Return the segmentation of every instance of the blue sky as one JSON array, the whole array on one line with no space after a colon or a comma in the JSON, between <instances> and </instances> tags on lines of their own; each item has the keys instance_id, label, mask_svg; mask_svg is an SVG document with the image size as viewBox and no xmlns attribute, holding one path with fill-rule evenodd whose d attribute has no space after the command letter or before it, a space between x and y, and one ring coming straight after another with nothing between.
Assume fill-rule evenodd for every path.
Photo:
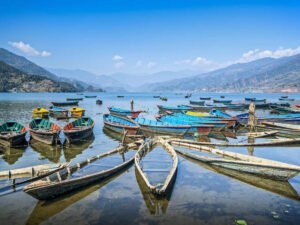
<instances>
[{"instance_id":1,"label":"blue sky","mask_svg":"<svg viewBox=\"0 0 300 225\"><path fill-rule=\"evenodd\" d=\"M195 1L191 0L155 1L134 0L76 1L53 0L49 1L34 1L0 0L0 46L16 53L27 57L31 60L43 66L56 68L83 69L100 74L117 72L146 73L164 70L210 70L237 62L245 62L267 56L278 57L300 53L300 2L287 0L259 1Z\"/></svg>"}]
</instances>

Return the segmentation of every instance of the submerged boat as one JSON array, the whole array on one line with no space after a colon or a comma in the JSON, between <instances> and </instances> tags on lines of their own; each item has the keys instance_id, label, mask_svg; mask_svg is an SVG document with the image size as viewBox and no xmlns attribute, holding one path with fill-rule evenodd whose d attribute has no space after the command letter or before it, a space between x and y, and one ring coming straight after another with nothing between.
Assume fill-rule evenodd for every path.
<instances>
[{"instance_id":1,"label":"submerged boat","mask_svg":"<svg viewBox=\"0 0 300 225\"><path fill-rule=\"evenodd\" d=\"M48 110L44 108L39 107L37 108L36 108L32 110L32 114L33 118L47 118L49 115L49 110Z\"/></svg>"},{"instance_id":2,"label":"submerged boat","mask_svg":"<svg viewBox=\"0 0 300 225\"><path fill-rule=\"evenodd\" d=\"M246 155L239 153L233 152L202 146L183 143L177 142L171 142L178 146L185 147L197 150L214 155L219 157L211 157L209 156L191 153L176 149L176 152L185 156L205 163L223 168L234 170L245 173L249 173L255 175L275 180L286 181L295 176L300 172L300 167L298 166L280 162L278 161L270 160L258 157Z\"/></svg>"},{"instance_id":3,"label":"submerged boat","mask_svg":"<svg viewBox=\"0 0 300 225\"><path fill-rule=\"evenodd\" d=\"M139 124L133 120L132 119L121 116L106 114L103 115L104 126L109 129L116 132L121 133L129 132L127 133L130 135L136 135L138 132L139 128Z\"/></svg>"},{"instance_id":4,"label":"submerged boat","mask_svg":"<svg viewBox=\"0 0 300 225\"><path fill-rule=\"evenodd\" d=\"M66 98L66 101L82 101L84 99L82 98Z\"/></svg>"},{"instance_id":5,"label":"submerged boat","mask_svg":"<svg viewBox=\"0 0 300 225\"><path fill-rule=\"evenodd\" d=\"M178 160L177 155L173 147L165 140L161 138L153 138L149 142L145 142L140 147L135 155L135 164L137 171L141 176L143 180L151 192L158 195L164 195L171 190L172 185L176 178L177 169L178 165ZM172 160L172 164L170 168L166 170L166 164L163 169L159 168L148 169L143 167L143 160L147 158L147 156L151 151L155 151L155 149L158 145L162 147L170 156ZM150 178L153 177L153 173L156 173L161 179L161 177L165 178L163 182L156 182ZM161 159L157 159L158 163Z\"/></svg>"},{"instance_id":6,"label":"submerged boat","mask_svg":"<svg viewBox=\"0 0 300 225\"><path fill-rule=\"evenodd\" d=\"M57 107L64 106L77 106L79 102L80 101L68 101L64 102L52 102L53 107L54 106L59 106Z\"/></svg>"},{"instance_id":7,"label":"submerged boat","mask_svg":"<svg viewBox=\"0 0 300 225\"><path fill-rule=\"evenodd\" d=\"M213 99L213 102L216 103L222 103L224 104L228 103L228 104L232 103L232 100L228 100L218 99Z\"/></svg>"},{"instance_id":8,"label":"submerged boat","mask_svg":"<svg viewBox=\"0 0 300 225\"><path fill-rule=\"evenodd\" d=\"M133 119L138 117L140 113L144 112L146 112L142 110L134 111L130 110L121 108L109 107L108 108L108 109L112 115L127 116L133 118Z\"/></svg>"},{"instance_id":9,"label":"submerged boat","mask_svg":"<svg viewBox=\"0 0 300 225\"><path fill-rule=\"evenodd\" d=\"M57 118L68 118L68 110L63 108L51 106L49 109L50 116Z\"/></svg>"},{"instance_id":10,"label":"submerged boat","mask_svg":"<svg viewBox=\"0 0 300 225\"><path fill-rule=\"evenodd\" d=\"M89 117L83 117L76 120L65 125L63 129L67 143L70 143L68 144L79 142L91 137L93 134L94 121Z\"/></svg>"},{"instance_id":11,"label":"submerged boat","mask_svg":"<svg viewBox=\"0 0 300 225\"><path fill-rule=\"evenodd\" d=\"M71 117L81 117L85 115L85 109L77 107L73 107L70 109Z\"/></svg>"},{"instance_id":12,"label":"submerged boat","mask_svg":"<svg viewBox=\"0 0 300 225\"><path fill-rule=\"evenodd\" d=\"M189 134L208 135L214 127L210 125L200 124L196 124L192 125L182 124L178 125L178 124L164 122L145 119L143 118L136 118L135 121L140 125L140 129L145 133L150 132L148 133L156 134L177 135L183 136L184 135Z\"/></svg>"},{"instance_id":13,"label":"submerged boat","mask_svg":"<svg viewBox=\"0 0 300 225\"><path fill-rule=\"evenodd\" d=\"M111 151L101 154L67 167L54 174L48 176L40 181L34 182L24 187L24 192L40 200L46 200L55 198L59 196L73 191L82 187L87 186L98 181L106 179L129 167L134 161L134 151L128 151L126 154L124 151L124 147L119 147Z\"/></svg>"},{"instance_id":14,"label":"submerged boat","mask_svg":"<svg viewBox=\"0 0 300 225\"><path fill-rule=\"evenodd\" d=\"M0 127L0 144L9 147L15 147L20 145L26 142L25 135L26 137L26 128L22 125L16 122L11 121L9 122L3 123Z\"/></svg>"},{"instance_id":15,"label":"submerged boat","mask_svg":"<svg viewBox=\"0 0 300 225\"><path fill-rule=\"evenodd\" d=\"M205 103L205 101L204 101L190 100L190 104L193 105L199 105L203 106Z\"/></svg>"},{"instance_id":16,"label":"submerged boat","mask_svg":"<svg viewBox=\"0 0 300 225\"><path fill-rule=\"evenodd\" d=\"M32 139L42 142L49 145L56 144L60 142L59 135L61 128L56 124L44 119L38 118L39 119L35 119L30 122L29 127L30 134Z\"/></svg>"}]
</instances>

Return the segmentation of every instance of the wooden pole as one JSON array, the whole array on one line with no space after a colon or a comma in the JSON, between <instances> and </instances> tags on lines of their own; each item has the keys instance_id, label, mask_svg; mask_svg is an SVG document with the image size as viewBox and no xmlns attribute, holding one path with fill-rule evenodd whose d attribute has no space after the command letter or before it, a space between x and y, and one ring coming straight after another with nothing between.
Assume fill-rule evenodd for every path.
<instances>
[{"instance_id":1,"label":"wooden pole","mask_svg":"<svg viewBox=\"0 0 300 225\"><path fill-rule=\"evenodd\" d=\"M122 140L122 146L124 146L125 141L128 131L129 130L125 130L124 133Z\"/></svg>"},{"instance_id":2,"label":"wooden pole","mask_svg":"<svg viewBox=\"0 0 300 225\"><path fill-rule=\"evenodd\" d=\"M132 99L130 102L131 107L131 111L134 111L134 101Z\"/></svg>"},{"instance_id":3,"label":"wooden pole","mask_svg":"<svg viewBox=\"0 0 300 225\"><path fill-rule=\"evenodd\" d=\"M253 102L251 102L249 106L249 112L248 110L249 115L248 120L248 125L250 128L250 132L253 132L255 128L256 124L255 109L255 103Z\"/></svg>"}]
</instances>

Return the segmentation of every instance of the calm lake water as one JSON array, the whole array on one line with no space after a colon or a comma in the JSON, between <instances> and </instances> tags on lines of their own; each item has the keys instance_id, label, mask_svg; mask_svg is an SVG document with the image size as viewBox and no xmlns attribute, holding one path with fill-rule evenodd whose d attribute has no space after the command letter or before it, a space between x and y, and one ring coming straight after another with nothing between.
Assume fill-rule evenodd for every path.
<instances>
[{"instance_id":1,"label":"calm lake water","mask_svg":"<svg viewBox=\"0 0 300 225\"><path fill-rule=\"evenodd\" d=\"M277 182L222 170L217 170L200 163L179 156L179 164L177 176L172 193L165 198L158 199L149 193L135 170L134 164L127 170L104 182L100 182L52 201L39 201L20 190L0 196L0 218L1 224L26 224L30 225L47 224L136 224L235 224L235 219L244 219L250 224L300 224L300 174L288 182ZM99 106L95 104L96 99L84 99L79 106L86 109L86 114L94 119L96 123L93 139L82 144L69 147L55 147L34 143L21 149L6 149L4 153L0 153L0 171L34 165L68 161L76 162L107 151L117 147L119 143L114 136L103 130L102 114L108 111L107 106L125 107L129 108L131 98L135 103L135 108L148 111L144 117L151 118L157 113L157 104L173 105L182 104L188 104L188 100L182 95L162 94L170 99L166 103L152 97L152 93L97 93L99 99L103 100L103 105ZM79 97L73 93L10 94L0 93L0 123L10 120L14 120L27 126L31 119L31 110L36 107L49 107L52 101L63 101L68 97ZM226 148L229 150L294 164L300 166L300 147L288 146L286 147L250 147ZM202 94L202 96L218 97L224 95L229 99L240 102L245 96L249 97L266 98L270 101L276 101L283 94ZM300 94L290 94L291 98L300 99ZM264 115L269 112L262 110L258 110L258 114ZM62 126L67 122L64 121L55 121ZM199 99L200 94L194 95L191 99ZM117 98L116 95L124 95L124 98ZM237 141L229 137L230 141Z\"/></svg>"}]
</instances>

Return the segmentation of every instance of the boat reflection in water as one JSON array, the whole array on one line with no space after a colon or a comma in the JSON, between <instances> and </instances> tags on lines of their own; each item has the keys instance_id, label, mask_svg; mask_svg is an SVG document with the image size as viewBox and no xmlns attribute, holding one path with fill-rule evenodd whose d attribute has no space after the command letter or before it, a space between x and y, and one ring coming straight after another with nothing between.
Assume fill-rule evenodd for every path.
<instances>
[{"instance_id":1,"label":"boat reflection in water","mask_svg":"<svg viewBox=\"0 0 300 225\"><path fill-rule=\"evenodd\" d=\"M94 135L93 135L86 139L82 142L77 142L79 143L64 146L64 151L63 151L65 159L68 162L75 158L76 156L80 154L85 150L89 148L92 143L93 143L95 139Z\"/></svg>"},{"instance_id":2,"label":"boat reflection in water","mask_svg":"<svg viewBox=\"0 0 300 225\"><path fill-rule=\"evenodd\" d=\"M232 170L209 165L192 159L186 157L182 155L180 156L206 169L217 173L234 179L250 185L270 192L289 198L295 200L300 201L300 197L299 195L292 185L287 181L278 181L257 176Z\"/></svg>"},{"instance_id":3,"label":"boat reflection in water","mask_svg":"<svg viewBox=\"0 0 300 225\"><path fill-rule=\"evenodd\" d=\"M172 188L163 196L158 196L153 194L147 186L144 181L140 174L138 173L137 169L135 169L135 173L137 182L144 200L145 204L148 209L150 214L153 215L159 215L166 214L167 212L168 205L172 194L173 188Z\"/></svg>"},{"instance_id":4,"label":"boat reflection in water","mask_svg":"<svg viewBox=\"0 0 300 225\"><path fill-rule=\"evenodd\" d=\"M103 127L103 133L109 137L113 140L120 142L122 141L124 134L116 132L113 131L105 127ZM124 141L125 144L131 143L132 142L136 140L137 139L133 137L129 137L127 135Z\"/></svg>"},{"instance_id":5,"label":"boat reflection in water","mask_svg":"<svg viewBox=\"0 0 300 225\"><path fill-rule=\"evenodd\" d=\"M76 190L69 193L56 198L52 200L44 201L38 201L36 205L28 219L26 223L28 225L38 225L42 223L52 217L61 212L70 206L92 194L100 189L126 172L126 170L122 170L117 173L111 177L107 179L97 182L93 184Z\"/></svg>"},{"instance_id":6,"label":"boat reflection in water","mask_svg":"<svg viewBox=\"0 0 300 225\"><path fill-rule=\"evenodd\" d=\"M62 155L62 147L59 145L49 145L38 141L32 140L30 142L30 146L35 152L39 153L41 157L39 158L46 158L50 161L54 163L56 163L60 162L60 158Z\"/></svg>"},{"instance_id":7,"label":"boat reflection in water","mask_svg":"<svg viewBox=\"0 0 300 225\"><path fill-rule=\"evenodd\" d=\"M12 148L8 147L0 146L0 157L6 162L10 165L12 165L16 163L23 155L23 154L28 146L26 146L28 145L16 148Z\"/></svg>"}]
</instances>

